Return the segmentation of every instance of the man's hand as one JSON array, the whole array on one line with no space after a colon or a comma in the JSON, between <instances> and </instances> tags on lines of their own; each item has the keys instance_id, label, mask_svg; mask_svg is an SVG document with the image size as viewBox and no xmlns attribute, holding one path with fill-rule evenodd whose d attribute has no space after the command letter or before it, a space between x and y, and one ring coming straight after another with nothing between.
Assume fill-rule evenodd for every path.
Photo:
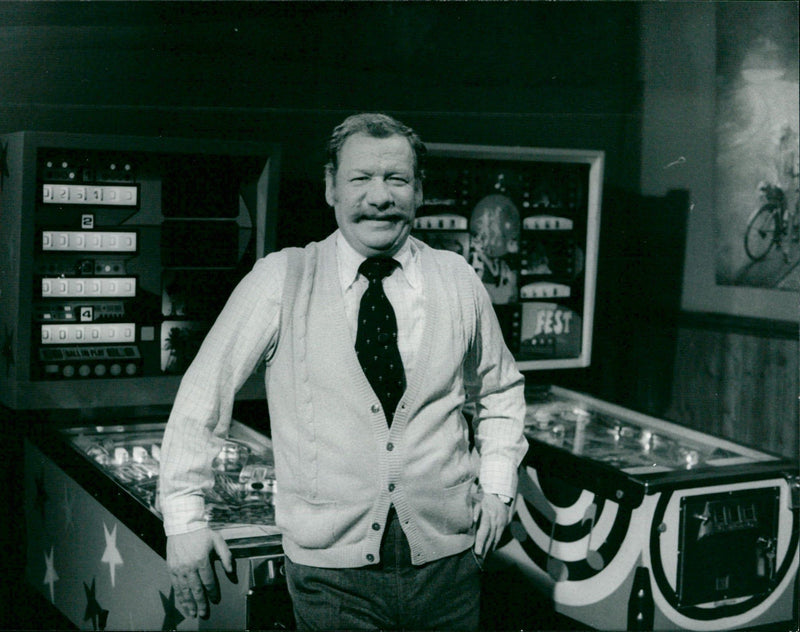
<instances>
[{"instance_id":1,"label":"man's hand","mask_svg":"<svg viewBox=\"0 0 800 632\"><path fill-rule=\"evenodd\" d=\"M482 558L496 547L511 517L511 508L504 503L497 495L489 493L483 493L480 499L475 505L473 519L478 525L474 550L476 555Z\"/></svg>"},{"instance_id":2,"label":"man's hand","mask_svg":"<svg viewBox=\"0 0 800 632\"><path fill-rule=\"evenodd\" d=\"M199 617L204 618L209 614L209 603L219 603L220 597L219 586L213 568L210 556L212 549L216 552L226 572L233 573L231 553L222 536L208 528L188 533L170 536L167 540L167 561L179 611L187 618Z\"/></svg>"}]
</instances>

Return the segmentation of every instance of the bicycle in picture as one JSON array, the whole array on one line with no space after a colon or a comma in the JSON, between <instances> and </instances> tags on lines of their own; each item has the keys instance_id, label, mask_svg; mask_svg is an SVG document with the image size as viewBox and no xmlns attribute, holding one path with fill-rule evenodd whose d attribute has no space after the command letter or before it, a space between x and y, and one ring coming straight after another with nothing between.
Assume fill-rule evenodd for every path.
<instances>
[{"instance_id":1,"label":"bicycle in picture","mask_svg":"<svg viewBox=\"0 0 800 632\"><path fill-rule=\"evenodd\" d=\"M761 205L755 209L748 220L744 240L745 250L749 258L755 262L763 260L774 246L781 250L785 262L789 263L790 259L789 242L800 243L800 209L798 205L799 201L795 203L794 209L790 209L783 189L777 185L763 182L758 185L761 197Z\"/></svg>"}]
</instances>

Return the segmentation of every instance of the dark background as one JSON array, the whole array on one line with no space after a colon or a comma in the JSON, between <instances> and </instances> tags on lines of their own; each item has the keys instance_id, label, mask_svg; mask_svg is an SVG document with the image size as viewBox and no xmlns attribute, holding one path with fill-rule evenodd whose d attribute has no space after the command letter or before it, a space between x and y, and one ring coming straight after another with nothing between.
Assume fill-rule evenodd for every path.
<instances>
[{"instance_id":1,"label":"dark background","mask_svg":"<svg viewBox=\"0 0 800 632\"><path fill-rule=\"evenodd\" d=\"M279 199L278 246L298 245L326 236L336 225L322 195L322 144L333 126L354 111L383 110L416 128L427 142L594 149L606 151L593 365L589 369L530 375L530 382L559 383L659 416L669 407L680 298L685 222L690 204L685 191L657 198L640 195L644 87L641 51L641 6L640 2L355 2L91 2L0 2L0 133L24 130L256 139L280 143L283 150ZM19 476L20 437L28 423L9 411L2 411L3 484L10 513L1 562L8 572L5 620L6 628L54 626L39 603L20 590L24 555L21 544Z\"/></svg>"}]
</instances>

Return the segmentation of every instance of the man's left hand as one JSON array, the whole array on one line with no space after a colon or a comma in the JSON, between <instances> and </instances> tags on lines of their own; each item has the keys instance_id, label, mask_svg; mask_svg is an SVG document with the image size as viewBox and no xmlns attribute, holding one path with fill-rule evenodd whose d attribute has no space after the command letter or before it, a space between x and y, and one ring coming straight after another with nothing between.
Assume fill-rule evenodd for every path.
<instances>
[{"instance_id":1,"label":"man's left hand","mask_svg":"<svg viewBox=\"0 0 800 632\"><path fill-rule=\"evenodd\" d=\"M474 550L477 557L483 557L496 547L511 518L511 508L502 501L497 495L485 492L475 505L473 519L478 525Z\"/></svg>"}]
</instances>

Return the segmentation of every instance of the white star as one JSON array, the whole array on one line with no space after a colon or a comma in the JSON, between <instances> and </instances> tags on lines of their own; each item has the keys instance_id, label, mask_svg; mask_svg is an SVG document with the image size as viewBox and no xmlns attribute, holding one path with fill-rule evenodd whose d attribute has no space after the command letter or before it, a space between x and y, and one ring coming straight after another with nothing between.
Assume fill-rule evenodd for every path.
<instances>
[{"instance_id":1,"label":"white star","mask_svg":"<svg viewBox=\"0 0 800 632\"><path fill-rule=\"evenodd\" d=\"M104 522L103 526L105 534L106 546L101 561L109 564L110 575L112 587L115 587L115 574L116 566L124 564L122 558L117 548L116 540L117 534L117 525L115 524L111 532L109 532Z\"/></svg>"},{"instance_id":2,"label":"white star","mask_svg":"<svg viewBox=\"0 0 800 632\"><path fill-rule=\"evenodd\" d=\"M46 566L46 571L43 583L48 585L49 583L51 603L54 603L54 583L60 579L54 567L54 550L52 546L49 555L45 552L44 554Z\"/></svg>"}]
</instances>

